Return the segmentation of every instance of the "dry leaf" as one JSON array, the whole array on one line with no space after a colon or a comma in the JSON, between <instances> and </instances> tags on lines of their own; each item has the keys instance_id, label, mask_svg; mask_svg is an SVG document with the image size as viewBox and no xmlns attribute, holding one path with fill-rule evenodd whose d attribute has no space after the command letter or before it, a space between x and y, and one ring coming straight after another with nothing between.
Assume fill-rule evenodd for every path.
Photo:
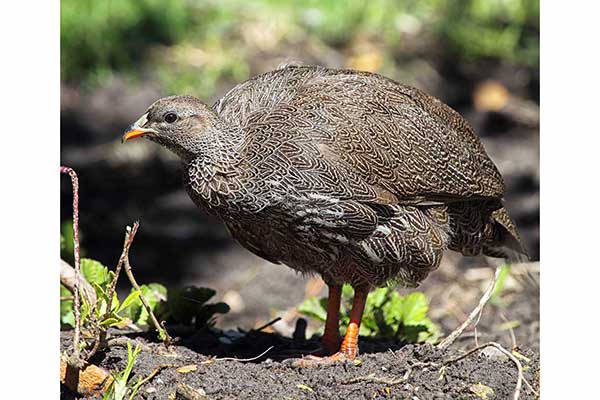
<instances>
[{"instance_id":1,"label":"dry leaf","mask_svg":"<svg viewBox=\"0 0 600 400\"><path fill-rule=\"evenodd\" d=\"M191 364L189 365L183 366L176 369L177 372L182 373L187 373L192 372L197 370L197 365L195 364Z\"/></svg>"},{"instance_id":2,"label":"dry leaf","mask_svg":"<svg viewBox=\"0 0 600 400\"><path fill-rule=\"evenodd\" d=\"M481 383L470 385L469 390L473 393L478 397L484 400L487 400L493 398L494 394L494 392L492 388Z\"/></svg>"},{"instance_id":3,"label":"dry leaf","mask_svg":"<svg viewBox=\"0 0 600 400\"><path fill-rule=\"evenodd\" d=\"M302 384L297 384L296 387L300 389L305 390L312 392L313 392L313 389L310 387L306 385Z\"/></svg>"}]
</instances>

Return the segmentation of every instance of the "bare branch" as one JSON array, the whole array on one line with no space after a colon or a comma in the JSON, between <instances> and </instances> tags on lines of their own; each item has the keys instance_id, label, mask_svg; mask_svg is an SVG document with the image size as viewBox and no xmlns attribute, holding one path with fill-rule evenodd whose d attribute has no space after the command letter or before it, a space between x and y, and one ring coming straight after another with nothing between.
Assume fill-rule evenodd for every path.
<instances>
[{"instance_id":1,"label":"bare branch","mask_svg":"<svg viewBox=\"0 0 600 400\"><path fill-rule=\"evenodd\" d=\"M138 228L139 224L136 222L134 225L134 230L130 231L128 226L126 231L124 241L123 248L122 252L115 269L115 274L107 293L108 299L107 309L103 318L107 318L109 314L112 307L112 302L114 293L116 289L116 285L123 265L125 260L128 256L130 248Z\"/></svg>"},{"instance_id":2,"label":"bare branch","mask_svg":"<svg viewBox=\"0 0 600 400\"><path fill-rule=\"evenodd\" d=\"M62 259L60 261L60 280L63 285L74 294L75 289L76 271L72 266ZM87 281L83 275L80 275L80 278L78 284L81 290L81 293L86 297L89 304L95 304L97 299L95 291L93 287Z\"/></svg>"},{"instance_id":3,"label":"bare branch","mask_svg":"<svg viewBox=\"0 0 600 400\"><path fill-rule=\"evenodd\" d=\"M478 304L471 312L465 321L456 329L436 346L438 349L444 350L454 343L459 336L463 333L465 329L475 321L489 300L492 294L501 271L503 265L497 265L494 275L488 286L484 292Z\"/></svg>"},{"instance_id":4,"label":"bare branch","mask_svg":"<svg viewBox=\"0 0 600 400\"><path fill-rule=\"evenodd\" d=\"M133 274L129 259L129 247L127 247L126 252L124 248L124 254L123 263L127 277L129 278L131 284L136 290L140 291L139 297L144 307L148 313L155 328L166 345L170 344L172 340L163 326L160 325L147 301L141 292L140 288ZM129 226L126 230L125 243L130 245L139 227L139 222L136 221L131 229Z\"/></svg>"},{"instance_id":5,"label":"bare branch","mask_svg":"<svg viewBox=\"0 0 600 400\"><path fill-rule=\"evenodd\" d=\"M244 359L240 359L233 357L216 358L215 360L222 361L234 361L245 362L254 361L260 358L274 348L274 346L270 346L270 347L260 354L254 357Z\"/></svg>"}]
</instances>

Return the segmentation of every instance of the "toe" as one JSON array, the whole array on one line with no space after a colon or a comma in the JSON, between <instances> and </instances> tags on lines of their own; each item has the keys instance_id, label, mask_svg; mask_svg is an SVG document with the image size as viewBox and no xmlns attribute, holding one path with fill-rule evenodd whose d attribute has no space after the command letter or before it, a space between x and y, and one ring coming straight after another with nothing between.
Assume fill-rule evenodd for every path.
<instances>
[{"instance_id":1,"label":"toe","mask_svg":"<svg viewBox=\"0 0 600 400\"><path fill-rule=\"evenodd\" d=\"M297 360L291 365L304 368L311 368L323 366L331 365L335 363L343 362L348 360L352 360L356 358L351 355L342 352L338 352L330 356L321 357L310 355Z\"/></svg>"}]
</instances>

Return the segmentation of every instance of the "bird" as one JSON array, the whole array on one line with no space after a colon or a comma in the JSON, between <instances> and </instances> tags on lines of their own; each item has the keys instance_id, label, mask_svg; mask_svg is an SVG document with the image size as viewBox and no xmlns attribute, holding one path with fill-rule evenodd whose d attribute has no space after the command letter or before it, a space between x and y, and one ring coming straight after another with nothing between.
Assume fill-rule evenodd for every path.
<instances>
[{"instance_id":1,"label":"bird","mask_svg":"<svg viewBox=\"0 0 600 400\"><path fill-rule=\"evenodd\" d=\"M194 203L224 224L233 238L250 251L272 263L285 265L305 275L320 275L328 287L327 315L321 343L322 356L306 356L302 365L319 365L354 359L358 353L358 334L367 296L375 288L391 284L414 288L437 268L445 251L455 251L467 256L485 255L513 260L527 260L527 254L515 225L504 206L505 182L470 124L457 112L438 99L418 89L371 72L306 65L286 65L247 80L235 86L211 106L190 95L160 98L123 134L122 141L143 137L164 146L176 154L182 161L184 187ZM354 289L350 320L343 338L339 334L341 287L349 283Z\"/></svg>"}]
</instances>

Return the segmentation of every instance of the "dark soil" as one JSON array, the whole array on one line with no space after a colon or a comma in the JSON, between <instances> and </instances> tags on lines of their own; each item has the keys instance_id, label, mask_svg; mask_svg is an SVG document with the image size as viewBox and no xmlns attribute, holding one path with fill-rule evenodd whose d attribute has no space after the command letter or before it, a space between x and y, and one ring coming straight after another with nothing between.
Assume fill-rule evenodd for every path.
<instances>
[{"instance_id":1,"label":"dark soil","mask_svg":"<svg viewBox=\"0 0 600 400\"><path fill-rule=\"evenodd\" d=\"M183 383L205 394L210 399L354 399L377 398L444 399L474 399L485 398L477 389L491 390L486 397L490 399L512 399L517 377L517 368L513 362L492 348L475 353L442 369L438 366L418 367L416 363L440 363L464 352L454 349L442 352L429 345L412 345L368 339L360 340L360 363L348 362L316 368L299 368L292 365L294 358L317 347L319 340L296 340L269 333L250 331L231 344L223 344L212 331L205 330L185 339L178 338L178 343L167 350L161 343L150 343L154 353L142 352L137 359L132 380L145 377L158 368L162 368L151 380L142 386L136 398L145 399L165 399L174 394L179 384ZM126 366L127 350L121 347L114 347L96 355L91 361L110 370L121 370ZM539 380L539 360L537 355L529 349L519 348L518 352L529 358L529 362L523 361L525 379L537 389ZM221 357L252 358L272 347L263 357L250 361L221 360ZM522 400L536 397L524 384L521 394ZM70 344L71 334L64 332L60 343L63 348ZM76 397L63 386L60 398L71 399ZM189 372L178 372L180 366L196 365L196 370ZM406 380L401 380L412 366L412 371ZM140 342L149 343L143 337L137 337Z\"/></svg>"}]
</instances>

